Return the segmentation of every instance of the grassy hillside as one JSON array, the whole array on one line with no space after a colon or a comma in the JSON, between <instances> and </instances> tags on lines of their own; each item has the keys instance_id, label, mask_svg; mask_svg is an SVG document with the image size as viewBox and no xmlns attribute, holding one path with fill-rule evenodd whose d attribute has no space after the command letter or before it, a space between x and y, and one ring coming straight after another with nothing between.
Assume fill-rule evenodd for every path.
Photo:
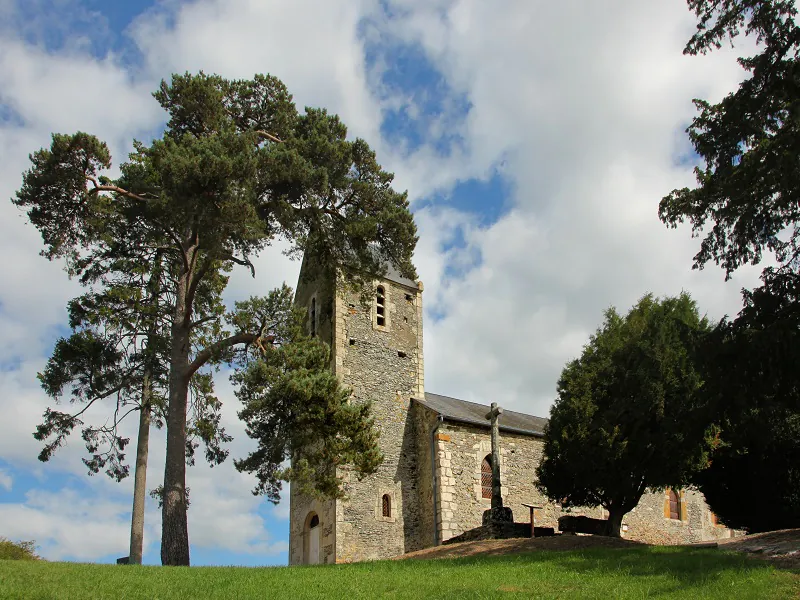
<instances>
[{"instance_id":1,"label":"grassy hillside","mask_svg":"<svg viewBox=\"0 0 800 600\"><path fill-rule=\"evenodd\" d=\"M248 568L226 567L171 568L12 561L0 561L0 598L74 599L115 598L133 599L272 598L463 598L671 598L711 598L744 600L750 598L800 598L800 575L774 569L761 561L715 550L679 548L638 548L634 549L600 549L571 552L541 552L525 555L423 561L415 560L378 562L349 565L281 568Z\"/></svg>"}]
</instances>

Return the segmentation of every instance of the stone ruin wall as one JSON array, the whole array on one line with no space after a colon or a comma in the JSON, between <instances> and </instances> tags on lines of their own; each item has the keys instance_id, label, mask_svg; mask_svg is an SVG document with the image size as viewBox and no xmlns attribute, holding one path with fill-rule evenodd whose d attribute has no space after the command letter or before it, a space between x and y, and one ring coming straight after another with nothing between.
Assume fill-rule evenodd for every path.
<instances>
[{"instance_id":1,"label":"stone ruin wall","mask_svg":"<svg viewBox=\"0 0 800 600\"><path fill-rule=\"evenodd\" d=\"M380 434L379 443L385 459L376 473L360 482L349 472L344 473L347 499L336 504L336 561L344 562L387 558L430 545L429 535L425 533L419 498L420 484L417 479L418 463L424 455L417 444L419 424L410 412L411 397L423 394L424 364L422 350L422 290L382 280L385 293L386 321L384 327L378 326L374 295L367 306L362 305L358 293L350 291L337 293L334 303L335 320L333 330L335 353L335 371L353 391L353 402L371 400L376 424ZM389 493L392 508L390 518L382 517L382 497Z\"/></svg>"}]
</instances>

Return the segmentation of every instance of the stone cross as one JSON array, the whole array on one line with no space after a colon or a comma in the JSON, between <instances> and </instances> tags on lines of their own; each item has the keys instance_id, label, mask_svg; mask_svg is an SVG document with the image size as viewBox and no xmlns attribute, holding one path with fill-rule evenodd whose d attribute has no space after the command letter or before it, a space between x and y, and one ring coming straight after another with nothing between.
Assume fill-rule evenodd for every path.
<instances>
[{"instance_id":1,"label":"stone cross","mask_svg":"<svg viewBox=\"0 0 800 600\"><path fill-rule=\"evenodd\" d=\"M492 488L491 509L502 508L503 504L501 493L500 468L499 428L498 420L503 411L496 403L492 403L490 412L485 417L491 421L491 441L492 463Z\"/></svg>"}]
</instances>

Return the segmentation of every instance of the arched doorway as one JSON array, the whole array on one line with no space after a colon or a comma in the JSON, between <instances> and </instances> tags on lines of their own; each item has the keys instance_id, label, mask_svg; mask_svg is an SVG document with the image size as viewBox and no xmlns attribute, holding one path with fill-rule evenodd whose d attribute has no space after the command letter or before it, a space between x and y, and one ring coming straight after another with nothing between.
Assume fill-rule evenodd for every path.
<instances>
[{"instance_id":1,"label":"arched doorway","mask_svg":"<svg viewBox=\"0 0 800 600\"><path fill-rule=\"evenodd\" d=\"M303 564L320 564L320 552L321 532L320 521L318 515L312 511L307 516L304 528L303 543Z\"/></svg>"}]
</instances>

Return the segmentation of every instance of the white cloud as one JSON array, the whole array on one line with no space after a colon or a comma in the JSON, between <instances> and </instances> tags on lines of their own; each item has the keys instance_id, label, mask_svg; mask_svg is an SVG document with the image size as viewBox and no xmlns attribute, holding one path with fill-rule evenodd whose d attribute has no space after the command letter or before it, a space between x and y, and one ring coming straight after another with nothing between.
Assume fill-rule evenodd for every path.
<instances>
[{"instance_id":1,"label":"white cloud","mask_svg":"<svg viewBox=\"0 0 800 600\"><path fill-rule=\"evenodd\" d=\"M85 496L72 489L67 488L54 491L33 490L27 494L25 503L0 503L0 523L6 536L11 539L35 540L42 556L50 560L68 559L77 560L91 560L101 556L117 553L121 556L127 555L130 521L128 504L116 500L94 496Z\"/></svg>"},{"instance_id":2,"label":"white cloud","mask_svg":"<svg viewBox=\"0 0 800 600\"><path fill-rule=\"evenodd\" d=\"M11 475L4 469L0 469L0 487L4 489L9 492L12 490L13 484L13 479Z\"/></svg>"},{"instance_id":3,"label":"white cloud","mask_svg":"<svg viewBox=\"0 0 800 600\"><path fill-rule=\"evenodd\" d=\"M416 258L426 288L426 389L486 402L495 400L517 409L546 415L555 393L556 380L565 362L576 355L602 319L602 310L613 303L624 311L647 291L671 295L687 289L713 318L738 311L740 286L753 284L757 270L745 269L726 285L719 269L691 272L691 258L698 246L685 229L669 230L657 219L657 203L670 189L693 184L689 167L678 166L677 157L690 149L682 131L693 116L692 97L718 98L743 76L730 51L703 57L684 57L680 51L693 30L693 19L683 2L642 3L621 0L611 3L506 1L489 4L468 0L432 3L412 0L389 2L394 16L381 25L386 38L420 46L456 94L463 94L471 107L464 124L464 153L431 162L429 169L448 173L451 179L481 176L500 162L512 188L511 211L489 227L476 226L469 216L427 210L417 213L422 237ZM453 249L447 239L456 231L463 233L464 243ZM478 254L481 263L465 273L453 265L471 263ZM411 177L424 171L401 171Z\"/></svg>"}]
</instances>

